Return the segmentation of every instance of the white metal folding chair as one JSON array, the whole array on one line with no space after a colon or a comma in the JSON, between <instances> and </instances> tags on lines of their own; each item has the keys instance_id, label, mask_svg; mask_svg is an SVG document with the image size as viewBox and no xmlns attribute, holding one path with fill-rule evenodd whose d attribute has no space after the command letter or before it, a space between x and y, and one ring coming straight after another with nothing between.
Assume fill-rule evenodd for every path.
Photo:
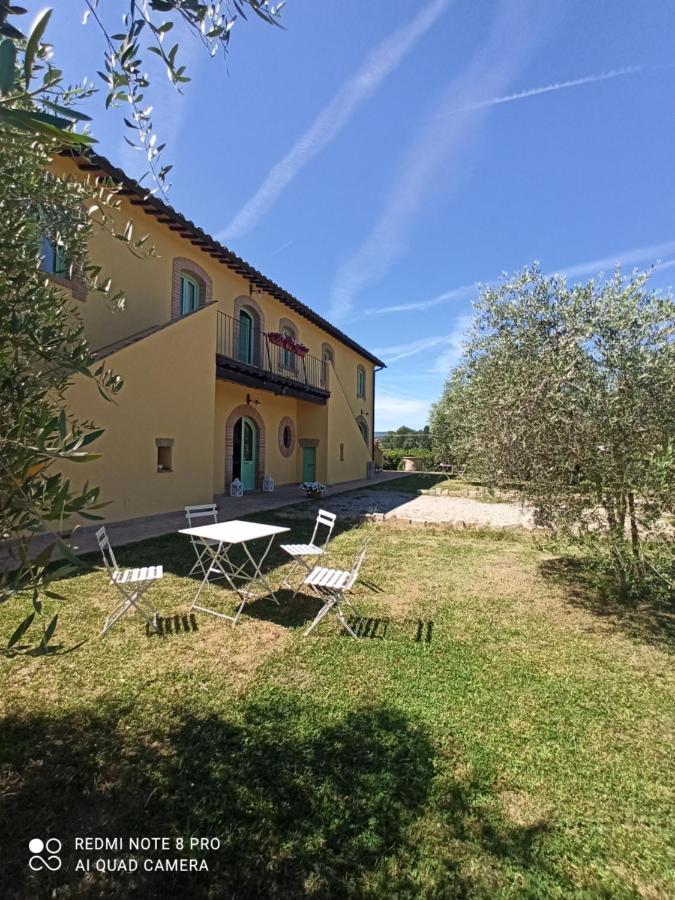
<instances>
[{"instance_id":1,"label":"white metal folding chair","mask_svg":"<svg viewBox=\"0 0 675 900\"><path fill-rule=\"evenodd\" d=\"M316 518L312 535L308 544L296 544L280 545L282 549L294 560L280 587L286 587L293 591L291 578L298 568L302 568L308 573L312 572L313 561L324 554L332 534L336 519L336 515L327 511L320 509ZM322 544L317 542L317 534L320 526L325 526L327 530ZM302 583L294 590L293 597L295 597Z\"/></svg>"},{"instance_id":2,"label":"white metal folding chair","mask_svg":"<svg viewBox=\"0 0 675 900\"><path fill-rule=\"evenodd\" d=\"M304 633L306 637L332 609L334 610L340 623L351 636L356 639L357 635L347 622L342 609L342 602L346 601L358 617L358 613L345 594L352 589L358 577L360 569L366 554L367 545L370 539L369 537L362 546L350 571L326 568L318 566L314 567L304 580L303 585L309 587L324 600L324 604L311 624Z\"/></svg>"},{"instance_id":3,"label":"white metal folding chair","mask_svg":"<svg viewBox=\"0 0 675 900\"><path fill-rule=\"evenodd\" d=\"M107 618L102 633L104 637L116 622L132 608L141 614L148 624L156 628L158 612L142 597L152 583L163 578L163 566L159 565L124 569L119 568L105 528L101 527L95 534L102 553L104 563L110 577L110 581L118 590L124 599Z\"/></svg>"},{"instance_id":4,"label":"white metal folding chair","mask_svg":"<svg viewBox=\"0 0 675 900\"><path fill-rule=\"evenodd\" d=\"M186 506L185 511L188 527L192 527L217 523L217 508L216 503ZM209 565L208 574L217 573L217 577L221 577L220 573L212 564L212 560L203 541L193 536L189 536L197 558L188 575L194 574L197 570L201 570L203 579L207 577L206 563ZM218 541L207 541L212 545L217 545Z\"/></svg>"}]
</instances>

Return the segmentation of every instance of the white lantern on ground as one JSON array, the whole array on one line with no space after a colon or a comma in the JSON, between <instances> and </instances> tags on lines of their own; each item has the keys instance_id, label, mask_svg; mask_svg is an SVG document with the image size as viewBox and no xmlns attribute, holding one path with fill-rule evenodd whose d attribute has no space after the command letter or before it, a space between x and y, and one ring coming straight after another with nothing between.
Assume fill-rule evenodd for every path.
<instances>
[{"instance_id":1,"label":"white lantern on ground","mask_svg":"<svg viewBox=\"0 0 675 900\"><path fill-rule=\"evenodd\" d=\"M268 474L264 478L262 484L262 488L263 492L273 492L275 484L272 476Z\"/></svg>"},{"instance_id":2,"label":"white lantern on ground","mask_svg":"<svg viewBox=\"0 0 675 900\"><path fill-rule=\"evenodd\" d=\"M239 478L235 478L231 483L230 492L230 496L235 497L239 497L243 496L243 484Z\"/></svg>"}]
</instances>

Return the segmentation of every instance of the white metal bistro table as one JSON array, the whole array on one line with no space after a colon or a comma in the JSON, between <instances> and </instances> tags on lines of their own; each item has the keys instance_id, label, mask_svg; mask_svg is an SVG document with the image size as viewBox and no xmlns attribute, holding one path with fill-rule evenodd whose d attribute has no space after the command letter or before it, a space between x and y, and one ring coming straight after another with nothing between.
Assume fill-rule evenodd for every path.
<instances>
[{"instance_id":1,"label":"white metal bistro table","mask_svg":"<svg viewBox=\"0 0 675 900\"><path fill-rule=\"evenodd\" d=\"M276 535L291 530L286 527L268 525L238 520L231 521L182 529L178 532L199 539L205 546L205 561L210 558L210 564L205 566L205 576L193 601L191 608L224 618L236 624L247 600L255 595L254 588L258 583L264 585L268 593L278 605L278 600L268 581L260 570L271 548ZM218 571L240 598L241 602L234 616L230 616L212 609L198 605L199 597L211 573ZM249 547L249 543L268 538L264 551L257 561ZM240 566L230 559L231 549L240 544L246 558Z\"/></svg>"}]
</instances>

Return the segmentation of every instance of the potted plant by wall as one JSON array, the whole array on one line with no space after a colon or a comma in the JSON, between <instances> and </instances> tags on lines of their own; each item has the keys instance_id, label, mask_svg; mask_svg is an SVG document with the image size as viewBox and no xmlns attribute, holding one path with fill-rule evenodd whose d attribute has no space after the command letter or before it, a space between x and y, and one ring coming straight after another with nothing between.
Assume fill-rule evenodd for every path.
<instances>
[{"instance_id":1,"label":"potted plant by wall","mask_svg":"<svg viewBox=\"0 0 675 900\"><path fill-rule=\"evenodd\" d=\"M319 499L325 495L327 491L326 486L320 482L303 482L300 486L301 490L305 493L306 496L314 499Z\"/></svg>"}]
</instances>

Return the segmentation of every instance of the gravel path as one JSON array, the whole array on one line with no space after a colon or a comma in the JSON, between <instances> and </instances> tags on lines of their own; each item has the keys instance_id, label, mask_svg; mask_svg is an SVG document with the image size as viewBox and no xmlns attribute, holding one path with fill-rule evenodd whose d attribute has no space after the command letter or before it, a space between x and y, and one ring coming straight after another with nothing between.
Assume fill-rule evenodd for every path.
<instances>
[{"instance_id":1,"label":"gravel path","mask_svg":"<svg viewBox=\"0 0 675 900\"><path fill-rule=\"evenodd\" d=\"M528 529L534 529L532 511L515 503L483 502L469 498L427 495L412 496L408 493L370 489L326 498L316 504L344 518L356 518L369 512L383 515L388 519L400 518L416 521L455 524L466 524L491 527L520 527ZM306 517L307 508L287 512L288 517L295 518Z\"/></svg>"},{"instance_id":2,"label":"gravel path","mask_svg":"<svg viewBox=\"0 0 675 900\"><path fill-rule=\"evenodd\" d=\"M520 527L534 529L533 515L531 510L513 503L487 503L468 498L454 498L446 496L437 496L421 495L405 503L386 514L385 518L404 518L419 521L446 523L454 523L461 522L492 527Z\"/></svg>"}]
</instances>

